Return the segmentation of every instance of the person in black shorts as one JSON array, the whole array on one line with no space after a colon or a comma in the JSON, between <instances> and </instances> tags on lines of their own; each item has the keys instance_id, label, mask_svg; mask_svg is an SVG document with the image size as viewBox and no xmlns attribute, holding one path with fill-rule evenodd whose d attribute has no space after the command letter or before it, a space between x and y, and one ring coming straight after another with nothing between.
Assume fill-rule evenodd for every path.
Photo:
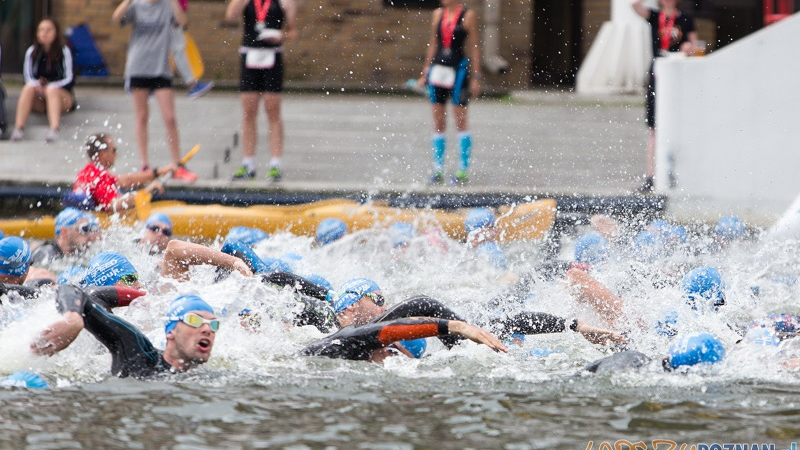
<instances>
[{"instance_id":1,"label":"person in black shorts","mask_svg":"<svg viewBox=\"0 0 800 450\"><path fill-rule=\"evenodd\" d=\"M670 52L682 52L688 54L694 53L697 41L697 35L694 20L691 16L677 8L677 0L659 0L661 10L651 9L645 5L645 0L634 0L632 4L633 8L638 15L647 20L651 28L653 59L650 66L646 96L646 124L649 128L647 171L641 192L652 192L654 186L655 166L655 75L654 70L655 58L666 56Z\"/></svg>"},{"instance_id":2,"label":"person in black shorts","mask_svg":"<svg viewBox=\"0 0 800 450\"><path fill-rule=\"evenodd\" d=\"M433 109L434 131L432 138L433 166L432 184L441 184L444 180L444 163L446 143L445 135L446 123L446 103L449 98L452 102L461 153L459 169L454 175L452 181L460 185L468 181L468 171L472 145L472 138L468 128L467 107L469 96L477 97L480 93L481 64L476 13L453 0L441 0L441 7L433 11L430 37L421 74L417 84L429 86L429 94Z\"/></svg>"},{"instance_id":3,"label":"person in black shorts","mask_svg":"<svg viewBox=\"0 0 800 450\"><path fill-rule=\"evenodd\" d=\"M243 40L240 48L241 58L240 81L239 87L243 109L242 130L243 164L233 175L233 180L248 180L256 177L255 155L257 140L257 123L259 104L263 101L269 124L269 141L271 153L268 176L271 181L281 180L281 161L284 139L284 129L280 111L281 105L284 73L283 60L283 43L297 38L296 7L293 0L230 0L224 17L231 22L243 16Z\"/></svg>"},{"instance_id":4,"label":"person in black shorts","mask_svg":"<svg viewBox=\"0 0 800 450\"><path fill-rule=\"evenodd\" d=\"M199 297L191 295L181 296L172 301L166 313L167 319L165 324L166 344L164 351L157 350L146 336L132 324L113 314L110 308L124 306L145 293L130 288L108 287L82 290L72 285L62 285L57 288L56 297L57 307L63 318L47 327L30 347L35 354L51 356L69 346L85 328L113 354L111 371L114 376L143 378L167 372L183 372L204 363L210 358L219 324L212 307Z\"/></svg>"}]
</instances>

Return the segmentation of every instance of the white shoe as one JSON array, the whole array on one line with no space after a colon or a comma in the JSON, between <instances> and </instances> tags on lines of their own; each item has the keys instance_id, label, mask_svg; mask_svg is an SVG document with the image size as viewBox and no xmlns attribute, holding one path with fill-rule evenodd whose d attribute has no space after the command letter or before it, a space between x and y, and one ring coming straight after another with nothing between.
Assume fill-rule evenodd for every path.
<instances>
[{"instance_id":1,"label":"white shoe","mask_svg":"<svg viewBox=\"0 0 800 450\"><path fill-rule=\"evenodd\" d=\"M45 142L50 143L57 141L59 138L59 131L56 129L49 129L45 137Z\"/></svg>"},{"instance_id":2,"label":"white shoe","mask_svg":"<svg viewBox=\"0 0 800 450\"><path fill-rule=\"evenodd\" d=\"M18 128L14 128L13 132L12 132L10 140L14 142L17 142L22 140L24 136L24 132L22 129Z\"/></svg>"}]
</instances>

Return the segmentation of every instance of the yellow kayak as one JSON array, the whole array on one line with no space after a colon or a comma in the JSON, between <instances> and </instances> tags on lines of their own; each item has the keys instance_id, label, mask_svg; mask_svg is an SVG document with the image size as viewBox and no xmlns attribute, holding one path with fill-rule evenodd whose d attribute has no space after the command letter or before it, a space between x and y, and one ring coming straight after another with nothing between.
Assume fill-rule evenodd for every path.
<instances>
[{"instance_id":1,"label":"yellow kayak","mask_svg":"<svg viewBox=\"0 0 800 450\"><path fill-rule=\"evenodd\" d=\"M229 230L237 225L262 229L268 233L287 231L295 234L313 236L319 223L325 218L337 218L343 220L351 231L373 228L386 228L399 221L413 223L418 230L431 226L440 226L451 238L465 241L464 220L468 210L453 211L408 209L389 207L379 203L363 204L348 199L331 199L307 204L286 206L263 205L247 207L239 207L216 205L191 205L175 201L158 201L121 214L97 213L102 225L106 227L115 222L134 226L139 218L157 212L166 214L172 221L175 235L209 239L226 235ZM536 240L543 238L556 219L556 203L553 198L500 207L497 211L497 224L501 241ZM55 219L51 215L34 220L18 219L0 220L0 229L7 235L19 235L30 238L53 239Z\"/></svg>"}]
</instances>

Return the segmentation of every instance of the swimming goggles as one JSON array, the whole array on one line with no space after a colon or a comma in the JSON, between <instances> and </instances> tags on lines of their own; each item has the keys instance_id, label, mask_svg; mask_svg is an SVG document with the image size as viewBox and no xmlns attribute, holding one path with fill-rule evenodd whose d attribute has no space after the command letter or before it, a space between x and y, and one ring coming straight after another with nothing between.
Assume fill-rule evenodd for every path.
<instances>
[{"instance_id":1,"label":"swimming goggles","mask_svg":"<svg viewBox=\"0 0 800 450\"><path fill-rule=\"evenodd\" d=\"M138 281L138 275L136 274L128 274L119 278L118 282L128 286L132 285Z\"/></svg>"},{"instance_id":2,"label":"swimming goggles","mask_svg":"<svg viewBox=\"0 0 800 450\"><path fill-rule=\"evenodd\" d=\"M218 319L206 319L195 313L187 313L178 320L192 327L196 328L200 328L204 324L208 323L210 327L213 332L217 332L219 330L220 322Z\"/></svg>"},{"instance_id":3,"label":"swimming goggles","mask_svg":"<svg viewBox=\"0 0 800 450\"><path fill-rule=\"evenodd\" d=\"M379 306L383 306L385 302L385 299L381 294L373 292L369 292L365 294L362 296L370 298L370 300L372 300L375 305Z\"/></svg>"},{"instance_id":4,"label":"swimming goggles","mask_svg":"<svg viewBox=\"0 0 800 450\"><path fill-rule=\"evenodd\" d=\"M159 225L152 225L147 227L147 229L154 233L161 233L165 236L167 237L171 237L172 235L172 230L168 228L157 226Z\"/></svg>"},{"instance_id":5,"label":"swimming goggles","mask_svg":"<svg viewBox=\"0 0 800 450\"><path fill-rule=\"evenodd\" d=\"M99 231L99 227L95 225L87 224L83 224L75 228L79 233L84 235L97 232Z\"/></svg>"}]
</instances>

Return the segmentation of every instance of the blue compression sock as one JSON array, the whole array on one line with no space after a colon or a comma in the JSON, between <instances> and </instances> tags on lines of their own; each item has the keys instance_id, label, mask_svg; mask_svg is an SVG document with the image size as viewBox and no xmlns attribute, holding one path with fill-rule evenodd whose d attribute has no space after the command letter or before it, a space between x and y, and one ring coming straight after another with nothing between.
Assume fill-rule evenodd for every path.
<instances>
[{"instance_id":1,"label":"blue compression sock","mask_svg":"<svg viewBox=\"0 0 800 450\"><path fill-rule=\"evenodd\" d=\"M432 137L433 163L433 168L434 172L442 172L444 169L444 161L445 155L446 141L444 133L434 133Z\"/></svg>"},{"instance_id":2,"label":"blue compression sock","mask_svg":"<svg viewBox=\"0 0 800 450\"><path fill-rule=\"evenodd\" d=\"M460 170L464 172L468 170L469 166L469 162L471 155L472 141L470 132L467 131L459 133L460 146L461 152L461 161Z\"/></svg>"}]
</instances>

